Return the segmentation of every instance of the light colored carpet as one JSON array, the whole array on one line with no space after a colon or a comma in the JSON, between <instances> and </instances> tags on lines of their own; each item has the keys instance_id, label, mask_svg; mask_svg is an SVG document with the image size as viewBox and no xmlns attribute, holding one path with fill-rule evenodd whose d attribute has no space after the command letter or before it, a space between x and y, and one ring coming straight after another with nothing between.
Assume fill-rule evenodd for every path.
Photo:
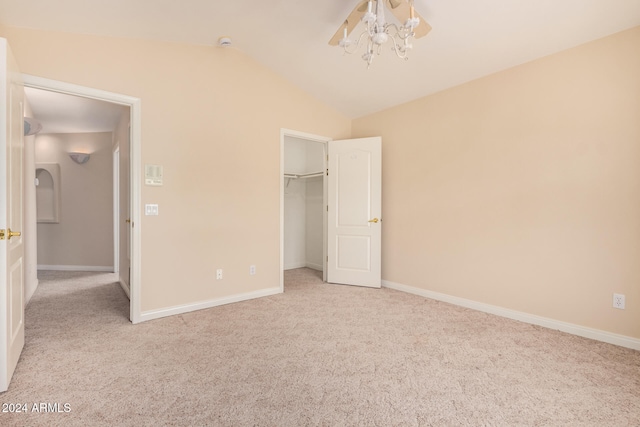
<instances>
[{"instance_id":1,"label":"light colored carpet","mask_svg":"<svg viewBox=\"0 0 640 427\"><path fill-rule=\"evenodd\" d=\"M111 274L45 272L26 313L26 345L9 391L0 395L0 403L27 403L30 411L34 402L70 404L70 413L0 414L0 426L342 426L635 426L640 425L640 352L594 341L386 289L379 290L323 284L317 273L307 268L286 272L284 294L134 325L128 322L128 301Z\"/></svg>"}]
</instances>

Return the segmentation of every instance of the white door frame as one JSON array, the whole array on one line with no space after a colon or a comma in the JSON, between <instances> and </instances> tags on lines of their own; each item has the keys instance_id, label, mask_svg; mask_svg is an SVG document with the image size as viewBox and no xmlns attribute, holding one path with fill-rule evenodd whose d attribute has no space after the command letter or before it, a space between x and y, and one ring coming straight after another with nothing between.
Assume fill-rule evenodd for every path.
<instances>
[{"instance_id":1,"label":"white door frame","mask_svg":"<svg viewBox=\"0 0 640 427\"><path fill-rule=\"evenodd\" d=\"M302 132L289 129L281 128L280 143L280 178L279 182L280 186L280 292L284 292L284 171L284 146L285 136L321 143L325 144L325 157L323 161L326 170L326 155L329 141L332 141L332 138ZM323 271L323 281L326 281L327 238L327 179L323 179Z\"/></svg>"},{"instance_id":2,"label":"white door frame","mask_svg":"<svg viewBox=\"0 0 640 427\"><path fill-rule=\"evenodd\" d=\"M113 149L113 225L114 241L113 262L114 272L119 274L120 270L119 262L120 260L119 250L120 242L120 179L119 175L120 171L120 152L119 141Z\"/></svg>"},{"instance_id":3,"label":"white door frame","mask_svg":"<svg viewBox=\"0 0 640 427\"><path fill-rule=\"evenodd\" d=\"M141 292L140 288L141 278L141 262L140 249L141 245L140 186L141 132L141 100L138 98L58 81L25 74L23 74L24 86L77 96L128 106L130 110L131 138L130 143L130 203L132 226L131 259L130 306L130 321L135 324L141 322Z\"/></svg>"}]
</instances>

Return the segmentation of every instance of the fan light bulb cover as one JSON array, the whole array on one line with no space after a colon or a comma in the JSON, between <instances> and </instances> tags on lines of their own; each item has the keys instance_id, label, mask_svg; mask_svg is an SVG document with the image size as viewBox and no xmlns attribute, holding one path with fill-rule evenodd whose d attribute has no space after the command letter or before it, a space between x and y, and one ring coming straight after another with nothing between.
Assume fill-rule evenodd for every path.
<instances>
[{"instance_id":1,"label":"fan light bulb cover","mask_svg":"<svg viewBox=\"0 0 640 427\"><path fill-rule=\"evenodd\" d=\"M380 33L376 33L372 36L372 40L376 45L381 45L387 42L388 40L388 36L387 34L383 32L378 32Z\"/></svg>"},{"instance_id":2,"label":"fan light bulb cover","mask_svg":"<svg viewBox=\"0 0 640 427\"><path fill-rule=\"evenodd\" d=\"M405 24L405 27L410 29L412 30L416 28L419 24L420 23L420 19L418 17L414 17L407 20Z\"/></svg>"},{"instance_id":3,"label":"fan light bulb cover","mask_svg":"<svg viewBox=\"0 0 640 427\"><path fill-rule=\"evenodd\" d=\"M363 22L367 24L373 24L376 20L376 16L374 13L370 12L366 12L363 16L361 20Z\"/></svg>"}]
</instances>

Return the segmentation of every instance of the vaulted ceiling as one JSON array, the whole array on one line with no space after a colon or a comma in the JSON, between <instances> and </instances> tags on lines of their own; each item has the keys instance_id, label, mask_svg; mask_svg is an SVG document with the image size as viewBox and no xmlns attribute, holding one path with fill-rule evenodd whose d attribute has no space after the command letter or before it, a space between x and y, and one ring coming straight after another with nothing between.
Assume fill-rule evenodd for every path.
<instances>
[{"instance_id":1,"label":"vaulted ceiling","mask_svg":"<svg viewBox=\"0 0 640 427\"><path fill-rule=\"evenodd\" d=\"M425 37L415 41L408 61L399 60L389 48L368 69L360 54L344 55L339 47L331 47L327 43L359 0L241 0L223 1L201 0L63 0L0 0L0 23L6 25L60 31L161 40L215 46L220 35L232 37L234 49L240 50L283 76L291 82L352 119L430 94L458 84L636 26L640 25L640 0L415 0L415 7L434 29ZM361 32L361 23L354 32Z\"/></svg>"}]
</instances>

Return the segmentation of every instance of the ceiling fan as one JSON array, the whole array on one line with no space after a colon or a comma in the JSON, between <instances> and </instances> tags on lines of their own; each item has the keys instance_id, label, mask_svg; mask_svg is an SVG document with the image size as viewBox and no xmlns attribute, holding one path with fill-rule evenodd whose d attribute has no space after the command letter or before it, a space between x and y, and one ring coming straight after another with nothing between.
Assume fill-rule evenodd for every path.
<instances>
[{"instance_id":1,"label":"ceiling fan","mask_svg":"<svg viewBox=\"0 0 640 427\"><path fill-rule=\"evenodd\" d=\"M345 52L350 54L357 51L362 41L367 39L367 52L361 57L370 65L374 56L380 54L382 45L390 39L393 43L392 48L398 57L408 60L407 53L412 47L410 38L421 38L429 33L431 26L414 10L414 0L360 0L356 6L330 40L329 45L343 47ZM355 42L347 38L361 20L366 25L366 29L360 35ZM396 17L400 24L388 23L385 18L385 7Z\"/></svg>"}]
</instances>

